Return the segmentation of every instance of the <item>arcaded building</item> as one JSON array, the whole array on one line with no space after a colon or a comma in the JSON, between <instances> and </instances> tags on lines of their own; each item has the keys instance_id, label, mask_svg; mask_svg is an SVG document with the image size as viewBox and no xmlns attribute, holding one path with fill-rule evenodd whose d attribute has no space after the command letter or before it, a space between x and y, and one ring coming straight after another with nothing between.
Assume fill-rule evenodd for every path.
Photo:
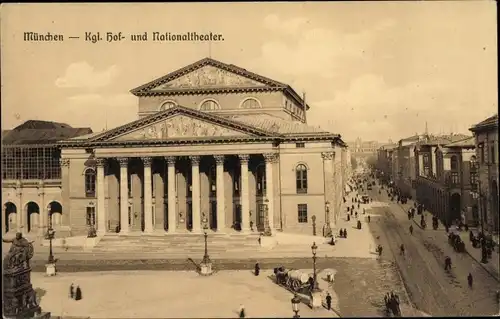
<instances>
[{"instance_id":1,"label":"arcaded building","mask_svg":"<svg viewBox=\"0 0 500 319\"><path fill-rule=\"evenodd\" d=\"M70 236L85 235L92 226L100 236L110 233L127 234L167 234L199 232L204 228L223 233L263 231L268 225L269 229L312 234L313 222L317 225L319 234L323 227L335 228L345 187L348 151L340 136L307 124L308 104L290 86L248 71L242 68L206 58L133 89L130 93L138 97L138 120L110 130L78 136L66 136L57 143L60 153L59 196L62 212L58 227L68 229ZM19 212L30 221L25 199L16 202ZM2 193L12 196L16 191L14 180ZM42 226L48 223L44 217L39 219ZM25 225L25 220L17 218L20 224ZM37 204L45 208L46 202ZM11 201L4 195L4 202Z\"/></svg>"}]
</instances>

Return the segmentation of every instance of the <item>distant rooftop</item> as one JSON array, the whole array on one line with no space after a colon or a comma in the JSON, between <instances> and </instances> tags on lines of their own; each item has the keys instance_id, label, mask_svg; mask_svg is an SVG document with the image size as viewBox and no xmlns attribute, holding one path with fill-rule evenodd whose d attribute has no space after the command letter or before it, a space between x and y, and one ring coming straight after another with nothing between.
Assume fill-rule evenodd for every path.
<instances>
[{"instance_id":1,"label":"distant rooftop","mask_svg":"<svg viewBox=\"0 0 500 319\"><path fill-rule=\"evenodd\" d=\"M498 113L478 123L469 129L473 132L485 130L492 128L498 128Z\"/></svg>"},{"instance_id":2,"label":"distant rooftop","mask_svg":"<svg viewBox=\"0 0 500 319\"><path fill-rule=\"evenodd\" d=\"M67 124L49 121L33 120L29 120L11 130L2 130L2 145L53 144L58 141L92 133L92 128L74 128Z\"/></svg>"},{"instance_id":3,"label":"distant rooftop","mask_svg":"<svg viewBox=\"0 0 500 319\"><path fill-rule=\"evenodd\" d=\"M470 137L460 140L444 145L446 147L464 147L462 148L471 147L475 147L475 138L473 137Z\"/></svg>"}]
</instances>

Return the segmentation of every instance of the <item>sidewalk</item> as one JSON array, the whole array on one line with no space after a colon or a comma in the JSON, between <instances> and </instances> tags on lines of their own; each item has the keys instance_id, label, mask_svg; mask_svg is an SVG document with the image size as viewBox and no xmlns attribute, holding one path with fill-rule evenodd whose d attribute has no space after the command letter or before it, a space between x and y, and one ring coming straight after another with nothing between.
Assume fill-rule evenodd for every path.
<instances>
[{"instance_id":1,"label":"sidewalk","mask_svg":"<svg viewBox=\"0 0 500 319\"><path fill-rule=\"evenodd\" d=\"M500 280L500 265L499 259L500 257L498 249L495 249L492 257L487 264L481 263L481 249L472 247L472 243L470 241L468 232L462 231L459 234L464 242L467 254L477 262L481 265L481 267L498 280ZM398 204L401 208L406 215L409 208L414 206L415 201L411 200L407 200L407 204ZM432 213L426 210L423 214L425 217L427 223L431 228L427 227L426 231L434 231L432 228L432 224L428 222L432 220ZM445 227L439 219L438 221L439 225L436 231L441 230L443 231L443 236L447 241L447 235L445 231ZM420 225L418 213L413 220L418 227L422 229ZM387 199L387 194L382 193Z\"/></svg>"}]
</instances>

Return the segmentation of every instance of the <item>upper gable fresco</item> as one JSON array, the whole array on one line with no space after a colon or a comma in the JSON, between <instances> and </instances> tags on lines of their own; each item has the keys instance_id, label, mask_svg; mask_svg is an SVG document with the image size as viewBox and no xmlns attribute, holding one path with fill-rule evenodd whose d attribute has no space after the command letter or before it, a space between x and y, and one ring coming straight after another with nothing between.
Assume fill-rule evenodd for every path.
<instances>
[{"instance_id":1,"label":"upper gable fresco","mask_svg":"<svg viewBox=\"0 0 500 319\"><path fill-rule=\"evenodd\" d=\"M152 91L156 91L176 89L202 88L219 87L254 87L258 86L262 87L266 86L265 84L230 72L213 66L205 66L152 89Z\"/></svg>"}]
</instances>

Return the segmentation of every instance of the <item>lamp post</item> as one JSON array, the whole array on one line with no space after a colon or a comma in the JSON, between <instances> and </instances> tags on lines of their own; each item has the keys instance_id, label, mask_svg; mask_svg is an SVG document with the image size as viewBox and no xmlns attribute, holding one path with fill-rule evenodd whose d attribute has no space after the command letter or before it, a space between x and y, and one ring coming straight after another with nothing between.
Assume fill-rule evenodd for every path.
<instances>
[{"instance_id":1,"label":"lamp post","mask_svg":"<svg viewBox=\"0 0 500 319\"><path fill-rule=\"evenodd\" d=\"M263 201L265 202L263 209L264 207L264 214L265 212L264 219L264 235L267 236L271 236L272 234L271 229L269 223L269 209L268 205L269 201L267 198Z\"/></svg>"},{"instance_id":2,"label":"lamp post","mask_svg":"<svg viewBox=\"0 0 500 319\"><path fill-rule=\"evenodd\" d=\"M296 292L294 296L291 300L292 308L294 314L293 318L300 318L299 311L300 298L298 296Z\"/></svg>"},{"instance_id":3,"label":"lamp post","mask_svg":"<svg viewBox=\"0 0 500 319\"><path fill-rule=\"evenodd\" d=\"M49 247L49 251L48 264L53 264L55 263L55 259L53 253L53 247L52 242L54 238L55 232L52 228L52 225L50 225L50 227L48 230Z\"/></svg>"},{"instance_id":4,"label":"lamp post","mask_svg":"<svg viewBox=\"0 0 500 319\"><path fill-rule=\"evenodd\" d=\"M210 258L208 254L208 246L207 241L208 237L207 230L208 228L205 224L204 231L204 247L205 247L203 259L203 263L207 264L210 263Z\"/></svg>"},{"instance_id":5,"label":"lamp post","mask_svg":"<svg viewBox=\"0 0 500 319\"><path fill-rule=\"evenodd\" d=\"M312 258L313 260L313 292L317 292L319 291L319 287L317 279L316 264L317 257L316 256L318 247L316 245L314 241L313 244L311 247L312 252L313 256Z\"/></svg>"},{"instance_id":6,"label":"lamp post","mask_svg":"<svg viewBox=\"0 0 500 319\"><path fill-rule=\"evenodd\" d=\"M200 265L200 274L204 276L208 276L212 274L213 272L212 267L212 263L209 256L208 251L208 242L207 244L208 235L207 233L208 227L207 223L205 223L204 228L204 248L205 246L203 259Z\"/></svg>"},{"instance_id":7,"label":"lamp post","mask_svg":"<svg viewBox=\"0 0 500 319\"><path fill-rule=\"evenodd\" d=\"M330 218L330 203L331 202L327 201L325 203L325 210L326 216L325 221L326 219L325 231L324 236L327 237L331 235Z\"/></svg>"}]
</instances>

